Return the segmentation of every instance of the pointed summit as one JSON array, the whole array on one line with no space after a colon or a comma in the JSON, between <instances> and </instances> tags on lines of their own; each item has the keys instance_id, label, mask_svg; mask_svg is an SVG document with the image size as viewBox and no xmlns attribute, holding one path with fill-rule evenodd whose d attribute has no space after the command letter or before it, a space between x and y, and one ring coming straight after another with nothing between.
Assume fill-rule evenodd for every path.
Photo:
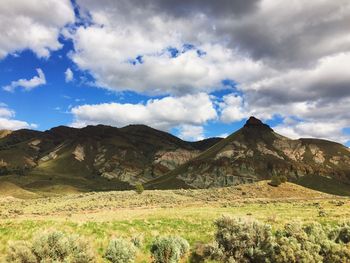
<instances>
[{"instance_id":1,"label":"pointed summit","mask_svg":"<svg viewBox=\"0 0 350 263\"><path fill-rule=\"evenodd\" d=\"M252 128L267 129L272 131L272 130L269 125L265 124L260 120L256 118L253 116L251 116L246 122L244 126L246 128Z\"/></svg>"}]
</instances>

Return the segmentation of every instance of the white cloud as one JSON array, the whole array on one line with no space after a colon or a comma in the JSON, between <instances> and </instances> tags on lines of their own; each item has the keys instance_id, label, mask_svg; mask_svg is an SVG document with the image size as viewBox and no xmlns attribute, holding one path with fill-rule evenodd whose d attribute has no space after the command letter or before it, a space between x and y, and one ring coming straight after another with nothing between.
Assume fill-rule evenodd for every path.
<instances>
[{"instance_id":1,"label":"white cloud","mask_svg":"<svg viewBox=\"0 0 350 263\"><path fill-rule=\"evenodd\" d=\"M216 118L217 115L212 102L207 94L200 93L195 95L188 95L180 97L167 97L160 99L150 100L143 104L132 104L108 103L93 105L84 105L75 107L71 109L74 119L72 126L76 127L80 127L88 125L105 124L119 127L131 124L144 124L164 130L168 130L174 127L185 124L198 126Z\"/></svg>"},{"instance_id":2,"label":"white cloud","mask_svg":"<svg viewBox=\"0 0 350 263\"><path fill-rule=\"evenodd\" d=\"M202 126L190 125L182 125L178 127L179 132L178 135L181 139L189 141L197 141L202 140L205 138L204 135L204 129Z\"/></svg>"},{"instance_id":3,"label":"white cloud","mask_svg":"<svg viewBox=\"0 0 350 263\"><path fill-rule=\"evenodd\" d=\"M73 72L70 68L67 68L65 72L65 80L67 83L72 81L74 77Z\"/></svg>"},{"instance_id":4,"label":"white cloud","mask_svg":"<svg viewBox=\"0 0 350 263\"><path fill-rule=\"evenodd\" d=\"M220 118L222 122L228 123L243 120L241 119L248 118L246 117L250 115L249 114L244 107L243 102L243 98L240 96L234 94L230 94L223 97L223 102L219 103L220 112L221 112Z\"/></svg>"},{"instance_id":5,"label":"white cloud","mask_svg":"<svg viewBox=\"0 0 350 263\"><path fill-rule=\"evenodd\" d=\"M122 27L112 28L96 26L86 28L80 27L73 36L76 51L70 56L80 69L90 71L96 80L96 85L115 91L130 90L146 94L171 94L180 95L205 91L210 91L222 88L222 79L235 78L243 81L256 78L256 76L263 74L260 64L239 56L231 50L216 44L204 44L182 53L184 41L166 32L169 25L161 28L162 32L158 32L160 36L154 36L148 33L148 29L136 28L125 25L126 28ZM167 49L170 45L180 51L174 58ZM198 55L199 50L207 53L204 55ZM135 59L141 55L140 61ZM157 24L163 22L157 20Z\"/></svg>"},{"instance_id":6,"label":"white cloud","mask_svg":"<svg viewBox=\"0 0 350 263\"><path fill-rule=\"evenodd\" d=\"M342 98L345 96L350 97L350 91L349 87L350 83L350 77L347 69L350 68L350 52L347 52L321 58L313 67L305 69L301 68L298 69L284 70L273 76L265 78L249 84L243 84L239 87L246 92L246 94L250 96L250 100L254 100L260 104L282 103L308 101L312 101L320 98L337 99Z\"/></svg>"},{"instance_id":7,"label":"white cloud","mask_svg":"<svg viewBox=\"0 0 350 263\"><path fill-rule=\"evenodd\" d=\"M244 52L246 52L257 60L262 60L266 63L273 65L277 68L304 67L314 64L321 58L350 50L350 33L348 27L350 23L350 2L346 0L329 1L325 0L309 1L297 0L288 2L271 0L262 0L257 8L241 17L232 16L221 20L217 26L217 30L218 34L228 35L231 47L238 47Z\"/></svg>"},{"instance_id":8,"label":"white cloud","mask_svg":"<svg viewBox=\"0 0 350 263\"><path fill-rule=\"evenodd\" d=\"M262 64L238 53L233 49L226 47L223 37L218 38L211 24L216 22L198 10L192 15L187 17L173 17L168 11L175 10L169 2L157 1L144 2L134 1L102 1L98 3L87 0L78 1L82 8L88 10L94 24L90 26L82 26L66 35L73 39L75 51L70 56L80 69L89 71L96 80L96 85L112 90L131 90L146 94L166 94L181 95L190 93L207 92L223 88L222 80L229 78L244 82L254 80L259 77L268 75L268 68L262 68ZM206 3L202 2L200 6L207 8L206 10L216 10L221 9L226 13L229 8L234 14L238 10L246 10L240 1L225 1L226 8L219 7L208 0ZM178 49L177 56L171 56L167 49L170 47ZM195 46L183 53L185 44L192 44ZM192 6L199 6L197 1L190 1L185 5ZM135 58L141 56L140 62ZM130 17L137 17L137 19L130 19ZM162 10L163 6L167 10Z\"/></svg>"},{"instance_id":9,"label":"white cloud","mask_svg":"<svg viewBox=\"0 0 350 263\"><path fill-rule=\"evenodd\" d=\"M30 124L24 121L21 121L12 119L0 118L0 129L10 130L27 129L33 129L37 128L37 125L35 124Z\"/></svg>"},{"instance_id":10,"label":"white cloud","mask_svg":"<svg viewBox=\"0 0 350 263\"><path fill-rule=\"evenodd\" d=\"M348 72L350 57L350 2L346 0L332 1L307 1L297 0L286 3L272 0L250 1L222 1L214 4L210 1L165 1L151 0L146 2L137 0L106 1L78 0L80 6L91 14L93 25L81 27L71 33L75 49L71 57L80 69L89 71L96 80L96 85L112 90L132 90L140 93L180 95L199 92L208 92L222 88L221 81L229 78L236 82L239 96L233 94L224 97L219 105L220 120L227 123L244 119L251 115L267 120L277 115L283 118L296 117L307 123L325 123L331 118L336 125L343 125L339 130L350 125L346 120L349 119L350 81ZM181 51L184 43L194 44L197 49L207 52L205 56L197 56L195 49L172 57L164 50L168 47L174 47ZM138 55L142 55L142 64L135 60ZM137 62L133 65L130 60Z\"/></svg>"},{"instance_id":11,"label":"white cloud","mask_svg":"<svg viewBox=\"0 0 350 263\"><path fill-rule=\"evenodd\" d=\"M35 124L30 124L24 121L13 119L15 116L15 112L7 107L5 104L1 104L0 102L0 129L15 130L27 128L35 128L38 126Z\"/></svg>"},{"instance_id":12,"label":"white cloud","mask_svg":"<svg viewBox=\"0 0 350 263\"><path fill-rule=\"evenodd\" d=\"M350 141L350 135L345 134L342 129L346 124L339 122L325 122L303 121L298 122L296 120L295 123L283 123L274 127L273 127L275 131L281 134L290 138L296 139L301 138L314 138L325 139L341 143L345 143Z\"/></svg>"},{"instance_id":13,"label":"white cloud","mask_svg":"<svg viewBox=\"0 0 350 263\"><path fill-rule=\"evenodd\" d=\"M0 118L9 118L14 116L14 112L11 110L7 108L6 107L5 105L3 106L2 107L0 103Z\"/></svg>"},{"instance_id":14,"label":"white cloud","mask_svg":"<svg viewBox=\"0 0 350 263\"><path fill-rule=\"evenodd\" d=\"M0 0L0 29L1 33L0 44L0 59L9 54L27 49L31 49L38 57L48 57L51 51L60 49L62 45L58 40L61 28L67 24L74 22L74 13L70 0L47 0L43 1L39 0Z\"/></svg>"},{"instance_id":15,"label":"white cloud","mask_svg":"<svg viewBox=\"0 0 350 263\"><path fill-rule=\"evenodd\" d=\"M36 69L38 76L34 76L33 78L28 80L26 79L21 79L16 81L12 81L10 85L5 86L2 88L6 91L12 92L18 87L20 87L27 91L29 91L39 86L44 85L46 84L46 80L44 72L43 72L41 68Z\"/></svg>"},{"instance_id":16,"label":"white cloud","mask_svg":"<svg viewBox=\"0 0 350 263\"><path fill-rule=\"evenodd\" d=\"M284 122L272 128L277 132L283 135L294 139L301 138L322 138L342 143L346 143L350 141L350 136L344 132L344 128L350 127L350 112L347 110L350 103L350 98L345 97L336 101L328 101L318 100L311 102L292 102L284 104L273 104L269 106L255 105L251 105L244 101L243 97L236 95L227 95L223 97L223 101L219 103L220 120L227 123L243 120L251 116L255 116L263 120L270 120L277 116L282 117Z\"/></svg>"}]
</instances>

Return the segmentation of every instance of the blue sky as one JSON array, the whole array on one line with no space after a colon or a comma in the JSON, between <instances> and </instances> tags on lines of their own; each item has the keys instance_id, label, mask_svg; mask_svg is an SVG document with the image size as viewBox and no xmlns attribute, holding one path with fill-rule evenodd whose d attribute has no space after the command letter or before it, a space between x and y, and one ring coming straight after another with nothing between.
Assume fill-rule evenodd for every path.
<instances>
[{"instance_id":1,"label":"blue sky","mask_svg":"<svg viewBox=\"0 0 350 263\"><path fill-rule=\"evenodd\" d=\"M254 115L266 122L278 132L293 138L306 137L315 137L333 140L349 145L350 131L349 111L350 93L350 78L348 72L350 57L349 31L346 26L350 20L350 7L347 1L336 4L303 3L289 3L289 7L266 0L256 0L245 3L238 1L222 1L215 5L210 1L203 1L200 6L196 0L185 2L151 0L147 3L134 0L129 1L49 0L44 6L35 0L15 0L17 5L10 5L5 1L0 4L0 26L3 33L0 42L0 129L12 129L29 128L44 130L60 125L80 127L102 123L119 127L135 123L144 124L170 132L186 140L195 140L216 136L224 136L240 128L249 116ZM72 71L71 79L66 79L66 70ZM283 28L292 28L287 34ZM289 23L299 21L298 26ZM249 20L258 22L252 25Z\"/></svg>"},{"instance_id":2,"label":"blue sky","mask_svg":"<svg viewBox=\"0 0 350 263\"><path fill-rule=\"evenodd\" d=\"M29 91L19 88L12 93L0 88L1 101L16 112L16 119L24 120L30 124L35 124L35 129L42 130L46 130L61 125L70 125L73 121L73 117L70 113L70 109L79 105L107 103L112 102L137 104L142 103L150 99L158 99L165 96L149 96L129 91L114 92L90 84L93 79L89 73L79 70L69 57L69 53L73 48L71 40L59 39L63 45L62 49L52 52L49 58L39 58L30 50L25 50L15 55L9 55L0 62L0 72L2 77L0 81L0 86L4 87L14 80L23 79L30 79L37 74L35 68L40 68L44 70L46 80L46 84ZM232 123L223 123L216 120L205 123L205 136L210 137L228 134L240 128L244 124L245 120ZM234 87L229 87L230 81L225 81L229 88L216 92L212 92L213 96L221 97L234 91ZM65 79L65 72L69 67L74 73L74 79L68 83ZM177 135L179 129L175 127L169 130L171 132ZM268 122L272 124L277 122L272 121Z\"/></svg>"}]
</instances>

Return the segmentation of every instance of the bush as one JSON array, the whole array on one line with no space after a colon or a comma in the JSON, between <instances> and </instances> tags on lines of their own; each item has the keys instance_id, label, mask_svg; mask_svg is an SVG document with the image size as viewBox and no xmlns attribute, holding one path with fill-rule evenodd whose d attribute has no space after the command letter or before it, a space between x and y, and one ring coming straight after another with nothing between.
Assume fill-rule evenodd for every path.
<instances>
[{"instance_id":1,"label":"bush","mask_svg":"<svg viewBox=\"0 0 350 263\"><path fill-rule=\"evenodd\" d=\"M73 235L69 235L56 231L52 231L50 232L46 232L39 234L30 242L19 241L11 244L7 255L7 260L10 262L26 263L47 262L59 262L82 263L96 262L95 257L88 242L83 239Z\"/></svg>"},{"instance_id":2,"label":"bush","mask_svg":"<svg viewBox=\"0 0 350 263\"><path fill-rule=\"evenodd\" d=\"M289 262L293 263L300 262L322 262L322 257L320 254L321 250L320 241L325 238L324 232L322 228L319 224L311 225L304 227L298 223L289 223L284 226L284 229L276 232L276 243L274 249L273 262L280 263Z\"/></svg>"},{"instance_id":3,"label":"bush","mask_svg":"<svg viewBox=\"0 0 350 263\"><path fill-rule=\"evenodd\" d=\"M195 245L194 249L191 254L189 262L194 263L203 263L207 261L205 260L209 258L212 259L218 259L222 258L222 254L219 252L222 252L218 249L217 244L218 243L208 244L199 243ZM216 254L216 253L220 253L221 254Z\"/></svg>"},{"instance_id":4,"label":"bush","mask_svg":"<svg viewBox=\"0 0 350 263\"><path fill-rule=\"evenodd\" d=\"M135 189L136 193L141 194L143 193L144 189L143 185L141 183L138 183L135 185Z\"/></svg>"},{"instance_id":5,"label":"bush","mask_svg":"<svg viewBox=\"0 0 350 263\"><path fill-rule=\"evenodd\" d=\"M155 263L177 263L180 259L184 257L189 250L189 246L188 242L184 239L180 237L176 236L168 236L164 237L159 237L154 240L151 246L150 250L153 257Z\"/></svg>"},{"instance_id":6,"label":"bush","mask_svg":"<svg viewBox=\"0 0 350 263\"><path fill-rule=\"evenodd\" d=\"M287 223L284 228L273 233L270 226L256 222L238 220L227 217L224 217L216 221L217 230L215 238L216 245L204 247L194 255L200 260L204 257L225 262L241 262L245 263L252 262L272 262L281 263L288 262L292 263L307 262L339 263L346 262L350 262L350 241L349 243L350 224L345 224L332 228L328 228L316 223L304 225L297 223Z\"/></svg>"},{"instance_id":7,"label":"bush","mask_svg":"<svg viewBox=\"0 0 350 263\"><path fill-rule=\"evenodd\" d=\"M271 179L272 180L268 183L272 186L278 187L282 182L280 177L276 175L272 175Z\"/></svg>"},{"instance_id":8,"label":"bush","mask_svg":"<svg viewBox=\"0 0 350 263\"><path fill-rule=\"evenodd\" d=\"M24 263L34 263L38 262L37 259L33 253L31 247L30 249L30 244L24 241L17 241L15 242L11 242L9 245L7 256L7 261L9 262Z\"/></svg>"},{"instance_id":9,"label":"bush","mask_svg":"<svg viewBox=\"0 0 350 263\"><path fill-rule=\"evenodd\" d=\"M136 252L136 247L130 242L124 239L120 238L116 238L110 241L104 256L107 260L113 263L124 263L133 262L135 258Z\"/></svg>"},{"instance_id":10,"label":"bush","mask_svg":"<svg viewBox=\"0 0 350 263\"><path fill-rule=\"evenodd\" d=\"M143 236L141 235L134 235L131 239L131 243L137 248L141 248L143 244Z\"/></svg>"},{"instance_id":11,"label":"bush","mask_svg":"<svg viewBox=\"0 0 350 263\"><path fill-rule=\"evenodd\" d=\"M283 175L280 177L281 184L282 183L286 183L288 180L287 176Z\"/></svg>"},{"instance_id":12,"label":"bush","mask_svg":"<svg viewBox=\"0 0 350 263\"><path fill-rule=\"evenodd\" d=\"M269 262L265 259L271 258L271 254L273 253L273 243L274 239L272 233L271 227L269 225L261 224L255 221L243 221L227 217L223 217L218 220L215 223L217 230L215 238L218 245L218 249L222 252L214 252L222 258L217 258L217 260L221 260L227 262L262 262Z\"/></svg>"},{"instance_id":13,"label":"bush","mask_svg":"<svg viewBox=\"0 0 350 263\"><path fill-rule=\"evenodd\" d=\"M350 243L350 224L344 224L339 227L338 226L337 232L338 234L335 241L338 243L342 243L346 244Z\"/></svg>"}]
</instances>

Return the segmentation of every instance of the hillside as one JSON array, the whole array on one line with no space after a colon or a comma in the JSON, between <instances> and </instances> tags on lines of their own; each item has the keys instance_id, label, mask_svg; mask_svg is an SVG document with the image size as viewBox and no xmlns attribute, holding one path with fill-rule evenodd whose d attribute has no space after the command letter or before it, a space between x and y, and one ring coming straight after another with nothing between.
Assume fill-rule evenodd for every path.
<instances>
[{"instance_id":1,"label":"hillside","mask_svg":"<svg viewBox=\"0 0 350 263\"><path fill-rule=\"evenodd\" d=\"M350 149L340 144L324 140L314 139L303 139L293 140L277 134L267 125L252 116L242 128L188 162L147 184L150 189L169 189L174 187L191 188L204 188L234 185L268 179L273 175L287 176L289 181L298 182L314 189L319 189L320 181L326 179L330 182L329 188L332 189L332 184L337 182L340 187L348 190L341 193L350 195ZM322 190L327 191L327 187L322 187ZM335 188L333 192L337 193Z\"/></svg>"},{"instance_id":2,"label":"hillside","mask_svg":"<svg viewBox=\"0 0 350 263\"><path fill-rule=\"evenodd\" d=\"M97 262L104 262L103 255L110 239L117 237L122 237L128 240L137 237L142 241L142 247L135 262L151 262L149 250L153 240L160 235L178 235L188 240L195 251L196 245L211 242L215 231L214 221L224 215L251 221L256 220L270 224L275 229L281 229L284 224L294 221L301 222L318 222L324 225L333 225L348 220L350 213L350 198L342 198L318 192L288 182L278 187L271 187L266 180L256 183L230 187L203 189L155 190L146 190L141 194L131 191L92 192L26 200L0 195L0 262L6 262L5 257L8 250L8 244L15 240L22 240L29 241L38 233L53 229L58 231L77 234L92 242L93 249L99 252Z\"/></svg>"},{"instance_id":3,"label":"hillside","mask_svg":"<svg viewBox=\"0 0 350 263\"><path fill-rule=\"evenodd\" d=\"M3 180L7 180L29 189L39 189L49 187L53 185L70 185L85 190L122 190L129 189L137 182L145 183L160 176L193 158L220 140L218 137L198 142L186 142L170 134L142 125L131 125L120 129L108 126L98 125L78 129L62 126L43 132L28 130L20 130L12 132L2 132L3 136L0 140L0 174Z\"/></svg>"},{"instance_id":4,"label":"hillside","mask_svg":"<svg viewBox=\"0 0 350 263\"><path fill-rule=\"evenodd\" d=\"M39 198L40 196L34 193L23 189L12 183L6 182L0 182L0 198L7 197L12 197L22 199L30 199Z\"/></svg>"},{"instance_id":5,"label":"hillside","mask_svg":"<svg viewBox=\"0 0 350 263\"><path fill-rule=\"evenodd\" d=\"M141 183L150 189L204 188L229 186L269 179L273 175L288 177L289 181L315 189L335 194L350 195L350 149L340 144L320 139L304 139L292 140L276 133L267 125L252 116L242 128L224 139L212 138L197 142L186 142L168 133L142 125L131 125L121 128L117 128L103 125L89 126L80 129L60 126L44 132L30 130L4 131L0 140L0 181L7 181L27 190L40 191L50 189L54 192L76 192L110 190L123 190L132 189L134 184Z\"/></svg>"}]
</instances>

